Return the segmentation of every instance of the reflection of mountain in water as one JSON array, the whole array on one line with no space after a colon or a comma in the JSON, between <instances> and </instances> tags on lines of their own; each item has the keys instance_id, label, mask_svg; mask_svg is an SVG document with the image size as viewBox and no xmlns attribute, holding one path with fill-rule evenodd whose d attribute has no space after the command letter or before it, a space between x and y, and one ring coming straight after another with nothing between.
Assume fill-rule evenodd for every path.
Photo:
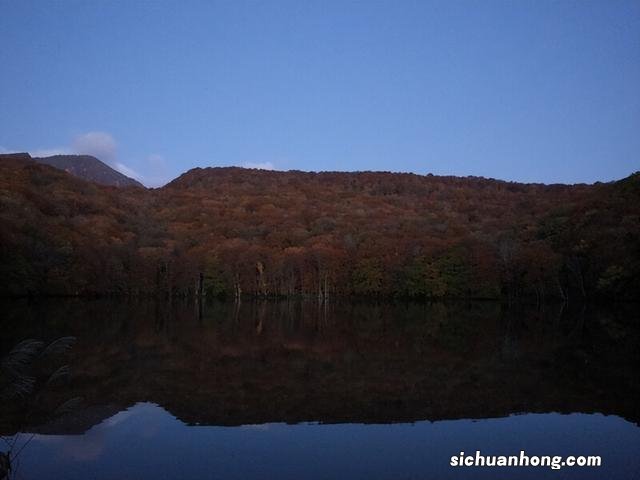
<instances>
[{"instance_id":1,"label":"reflection of mountain in water","mask_svg":"<svg viewBox=\"0 0 640 480\"><path fill-rule=\"evenodd\" d=\"M156 402L187 424L233 425L272 422L397 422L404 421L496 417L523 412L599 412L619 415L638 423L638 328L632 314L587 310L572 315L558 310L504 312L497 304L439 305L400 305L284 303L209 304L200 308L192 304L174 304L59 301L36 305L14 304L4 307L7 319L2 349L10 348L12 342L28 337L51 338L61 334L78 336L73 358L74 376L67 388L53 391L46 400L54 404L68 396L83 396L87 407L44 427L44 431L78 433L134 402ZM9 418L2 421L3 432L18 428Z\"/></svg>"},{"instance_id":2,"label":"reflection of mountain in water","mask_svg":"<svg viewBox=\"0 0 640 480\"><path fill-rule=\"evenodd\" d=\"M188 426L159 406L148 403L139 403L108 418L79 435L37 435L24 451L18 477L28 479L51 478L68 480L133 478L140 479L192 479L219 478L241 480L261 479L322 480L337 478L362 479L493 479L498 478L537 479L624 479L637 478L638 465L637 446L640 442L640 428L619 417L594 414L529 414L477 421L464 419L385 425L357 424L273 423L235 427L213 426ZM458 451L472 452L479 448L484 452L515 453L521 448L528 453L551 453L562 456L592 453L603 457L602 468L569 468L558 471L548 468L452 468L447 460ZM21 443L32 437L27 434L22 436Z\"/></svg>"}]
</instances>

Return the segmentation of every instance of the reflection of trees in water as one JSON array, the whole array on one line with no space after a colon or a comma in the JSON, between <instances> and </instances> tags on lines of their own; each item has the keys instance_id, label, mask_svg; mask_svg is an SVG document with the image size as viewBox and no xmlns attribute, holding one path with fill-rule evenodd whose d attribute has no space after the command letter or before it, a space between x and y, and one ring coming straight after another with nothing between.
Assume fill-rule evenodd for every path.
<instances>
[{"instance_id":1,"label":"reflection of trees in water","mask_svg":"<svg viewBox=\"0 0 640 480\"><path fill-rule=\"evenodd\" d=\"M573 311L548 305L546 309L508 309L496 302L433 304L275 301L214 302L199 304L175 301L170 304L150 302L76 302L73 307L48 305L49 316L40 328L49 335L64 329L83 337L72 388L74 395L89 396L92 404L126 406L137 401L154 401L187 422L230 424L275 421L387 421L496 416L525 411L599 411L637 418L638 383L630 374L638 357L634 347L639 335L627 312L614 316L593 310ZM20 335L18 323L8 325L12 335ZM35 313L22 309L23 319ZM620 373L612 375L610 364Z\"/></svg>"}]
</instances>

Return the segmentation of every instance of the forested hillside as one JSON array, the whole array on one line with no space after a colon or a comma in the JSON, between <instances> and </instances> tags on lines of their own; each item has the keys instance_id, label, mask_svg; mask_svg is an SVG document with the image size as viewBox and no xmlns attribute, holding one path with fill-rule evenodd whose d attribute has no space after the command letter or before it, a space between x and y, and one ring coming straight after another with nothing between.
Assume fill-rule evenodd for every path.
<instances>
[{"instance_id":1,"label":"forested hillside","mask_svg":"<svg viewBox=\"0 0 640 480\"><path fill-rule=\"evenodd\" d=\"M640 298L640 175L636 174L618 182L592 185L556 185L520 184L480 178L441 177L391 173L331 173L279 172L233 168L193 169L159 190L105 187L75 178L50 167L16 159L0 162L0 251L3 294L158 295L258 296L311 295L322 298L340 295L380 296L402 298L488 298L537 300L601 298L618 299Z\"/></svg>"}]
</instances>

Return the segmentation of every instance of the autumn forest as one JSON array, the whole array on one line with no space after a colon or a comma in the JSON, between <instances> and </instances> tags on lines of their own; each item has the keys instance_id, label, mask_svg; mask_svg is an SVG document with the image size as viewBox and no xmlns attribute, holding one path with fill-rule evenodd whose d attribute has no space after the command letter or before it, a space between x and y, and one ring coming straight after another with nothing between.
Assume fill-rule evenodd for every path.
<instances>
[{"instance_id":1,"label":"autumn forest","mask_svg":"<svg viewBox=\"0 0 640 480\"><path fill-rule=\"evenodd\" d=\"M452 177L380 172L283 172L234 168L195 168L161 188L103 186L35 162L25 155L0 158L0 270L2 295L144 296L269 297L308 296L322 300L343 296L433 300L455 298L532 302L640 299L640 173L615 182L573 185L524 184L474 177Z\"/></svg>"}]
</instances>

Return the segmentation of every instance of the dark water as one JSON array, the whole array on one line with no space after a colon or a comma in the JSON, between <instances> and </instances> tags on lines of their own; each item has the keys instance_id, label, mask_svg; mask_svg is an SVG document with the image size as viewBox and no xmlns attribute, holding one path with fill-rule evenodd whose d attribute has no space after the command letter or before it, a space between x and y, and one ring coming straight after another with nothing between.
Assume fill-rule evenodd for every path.
<instances>
[{"instance_id":1,"label":"dark water","mask_svg":"<svg viewBox=\"0 0 640 480\"><path fill-rule=\"evenodd\" d=\"M71 351L38 367L40 374L67 362L73 370L69 381L44 387L38 397L6 402L0 416L1 452L15 441L14 453L26 444L14 464L14 478L86 479L343 478L381 479L430 478L640 478L640 436L639 323L634 308L583 308L509 309L490 303L411 305L282 302L209 304L95 301L51 301L39 303L15 302L2 305L2 353L27 337L51 341L66 334L78 337ZM511 455L602 456L602 467L552 469L548 467L450 467L450 458L462 452L473 455L477 449L487 455ZM73 398L65 412L54 413L59 405Z\"/></svg>"}]
</instances>

